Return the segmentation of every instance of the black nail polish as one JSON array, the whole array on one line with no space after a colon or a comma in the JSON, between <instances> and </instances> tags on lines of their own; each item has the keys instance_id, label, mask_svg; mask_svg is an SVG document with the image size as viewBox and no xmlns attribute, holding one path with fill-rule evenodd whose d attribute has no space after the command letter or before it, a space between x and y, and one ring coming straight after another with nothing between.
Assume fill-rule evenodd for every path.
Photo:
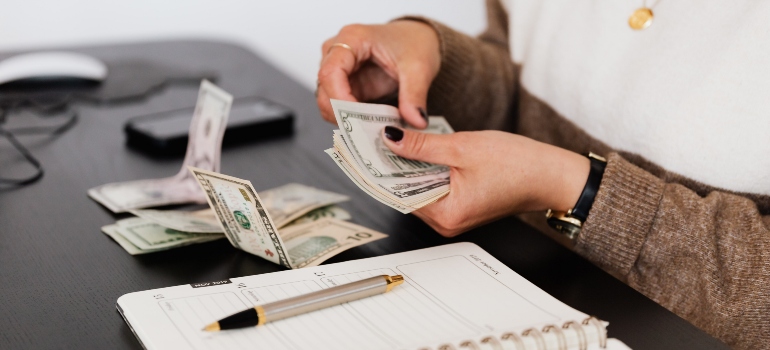
<instances>
[{"instance_id":1,"label":"black nail polish","mask_svg":"<svg viewBox=\"0 0 770 350\"><path fill-rule=\"evenodd\" d=\"M384 130L385 136L392 141L397 142L401 141L402 140L404 135L403 130L400 129L392 126L386 126Z\"/></svg>"},{"instance_id":2,"label":"black nail polish","mask_svg":"<svg viewBox=\"0 0 770 350\"><path fill-rule=\"evenodd\" d=\"M428 116L427 112L424 108L420 107L419 106L418 110L423 119L428 123Z\"/></svg>"}]
</instances>

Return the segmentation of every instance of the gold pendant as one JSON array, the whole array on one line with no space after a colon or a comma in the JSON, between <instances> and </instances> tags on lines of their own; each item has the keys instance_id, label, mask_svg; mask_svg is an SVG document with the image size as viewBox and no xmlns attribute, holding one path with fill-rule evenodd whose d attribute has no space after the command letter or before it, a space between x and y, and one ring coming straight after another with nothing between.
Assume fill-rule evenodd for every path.
<instances>
[{"instance_id":1,"label":"gold pendant","mask_svg":"<svg viewBox=\"0 0 770 350\"><path fill-rule=\"evenodd\" d=\"M629 18L628 22L630 27L635 30L642 30L650 26L653 20L653 13L651 9L643 7L636 10Z\"/></svg>"}]
</instances>

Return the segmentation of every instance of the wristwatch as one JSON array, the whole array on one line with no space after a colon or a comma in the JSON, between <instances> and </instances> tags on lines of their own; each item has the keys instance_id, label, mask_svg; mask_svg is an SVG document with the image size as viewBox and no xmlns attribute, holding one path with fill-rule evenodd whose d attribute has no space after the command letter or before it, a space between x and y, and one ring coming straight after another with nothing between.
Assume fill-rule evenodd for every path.
<instances>
[{"instance_id":1,"label":"wristwatch","mask_svg":"<svg viewBox=\"0 0 770 350\"><path fill-rule=\"evenodd\" d=\"M591 208L600 185L607 162L606 159L593 153L589 153L588 157L590 161L590 171L587 181L579 198L574 207L566 212L556 211L549 209L546 214L547 223L553 228L565 235L569 238L575 240L579 234Z\"/></svg>"}]
</instances>

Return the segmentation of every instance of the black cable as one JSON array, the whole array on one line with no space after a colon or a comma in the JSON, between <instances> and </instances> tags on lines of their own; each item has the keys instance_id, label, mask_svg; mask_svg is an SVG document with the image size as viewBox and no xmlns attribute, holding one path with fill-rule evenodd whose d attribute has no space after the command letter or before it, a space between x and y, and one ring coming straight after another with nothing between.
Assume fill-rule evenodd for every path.
<instances>
[{"instance_id":1,"label":"black cable","mask_svg":"<svg viewBox=\"0 0 770 350\"><path fill-rule=\"evenodd\" d=\"M26 161L34 167L35 171L33 175L23 178L6 178L0 177L0 185L4 188L22 187L33 183L42 178L44 174L44 170L41 164L23 144L17 139L16 135L43 135L54 136L59 135L70 129L77 121L77 113L69 107L69 98L65 98L60 102L48 105L32 99L28 99L13 101L8 106L0 106L0 136L4 136L9 142L23 157ZM12 111L26 107L38 110L36 116L52 113L62 108L69 116L62 124L53 126L21 127L10 129L5 128L4 125Z\"/></svg>"},{"instance_id":2,"label":"black cable","mask_svg":"<svg viewBox=\"0 0 770 350\"><path fill-rule=\"evenodd\" d=\"M36 172L35 174L26 178L17 179L7 178L0 178L0 184L9 187L21 187L33 183L42 178L44 171L39 161L18 141L14 135L6 130L0 125L0 135L5 136L6 138L27 161L35 168Z\"/></svg>"},{"instance_id":3,"label":"black cable","mask_svg":"<svg viewBox=\"0 0 770 350\"><path fill-rule=\"evenodd\" d=\"M11 129L5 129L5 131L14 135L34 135L47 134L53 136L61 134L71 128L77 121L77 113L73 111L68 111L69 115L66 121L59 125L51 126L20 127Z\"/></svg>"},{"instance_id":4,"label":"black cable","mask_svg":"<svg viewBox=\"0 0 770 350\"><path fill-rule=\"evenodd\" d=\"M39 95L37 99L28 97L12 98L0 98L0 136L4 136L11 144L24 158L30 164L35 168L35 174L25 178L16 179L0 177L0 189L20 187L36 182L43 177L44 170L41 164L23 144L18 140L16 136L39 135L57 136L72 128L78 120L78 113L69 105L76 100L80 101L105 103L127 101L128 97L108 99L104 101L92 98L87 95L73 94L60 95L58 100L51 100L52 96ZM9 115L18 110L34 110L33 115L40 117L57 112L67 113L69 116L66 121L59 125L47 126L20 127L10 129L3 127ZM207 78L211 80L216 80L216 76L212 73L206 73L204 77L167 77L164 83L135 95L129 98L145 98L170 85L181 85L191 83L199 83L202 78Z\"/></svg>"}]
</instances>

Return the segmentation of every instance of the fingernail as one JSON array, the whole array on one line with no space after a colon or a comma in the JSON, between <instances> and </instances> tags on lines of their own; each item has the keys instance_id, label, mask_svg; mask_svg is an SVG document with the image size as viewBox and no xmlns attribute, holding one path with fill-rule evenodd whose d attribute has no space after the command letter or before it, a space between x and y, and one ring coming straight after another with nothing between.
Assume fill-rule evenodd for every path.
<instances>
[{"instance_id":1,"label":"fingernail","mask_svg":"<svg viewBox=\"0 0 770 350\"><path fill-rule=\"evenodd\" d=\"M420 107L418 107L418 110L423 119L428 123L428 116L427 112L424 108Z\"/></svg>"},{"instance_id":2,"label":"fingernail","mask_svg":"<svg viewBox=\"0 0 770 350\"><path fill-rule=\"evenodd\" d=\"M392 141L397 142L401 141L402 140L404 135L403 130L400 129L392 126L386 126L384 130L385 136Z\"/></svg>"}]
</instances>

